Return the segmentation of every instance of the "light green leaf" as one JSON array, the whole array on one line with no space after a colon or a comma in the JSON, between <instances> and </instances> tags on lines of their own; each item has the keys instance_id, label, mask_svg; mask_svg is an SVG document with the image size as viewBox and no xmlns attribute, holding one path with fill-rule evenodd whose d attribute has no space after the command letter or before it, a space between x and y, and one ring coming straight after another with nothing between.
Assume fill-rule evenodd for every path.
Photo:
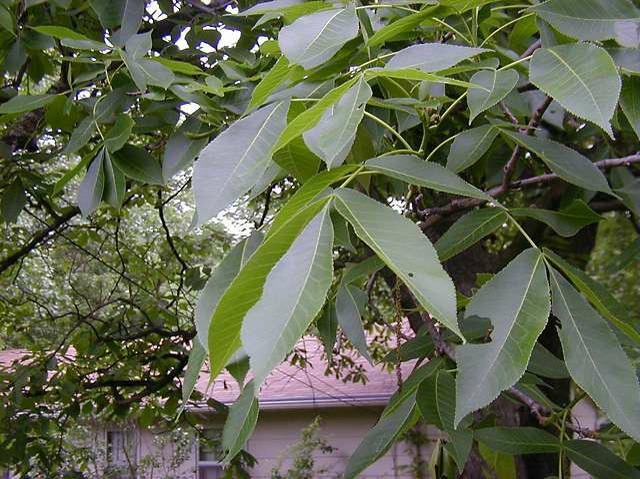
<instances>
[{"instance_id":1,"label":"light green leaf","mask_svg":"<svg viewBox=\"0 0 640 479\"><path fill-rule=\"evenodd\" d=\"M506 212L499 208L484 208L471 211L463 216L452 225L438 240L435 245L437 251L441 261L445 261L465 250L474 244L495 231L503 225L508 219Z\"/></svg>"},{"instance_id":2,"label":"light green leaf","mask_svg":"<svg viewBox=\"0 0 640 479\"><path fill-rule=\"evenodd\" d=\"M483 443L479 443L478 449L481 456L487 464L492 468L495 473L494 476L498 479L517 479L516 470L515 458L510 455L503 454L492 450Z\"/></svg>"},{"instance_id":3,"label":"light green leaf","mask_svg":"<svg viewBox=\"0 0 640 479\"><path fill-rule=\"evenodd\" d=\"M350 189L339 189L336 194L336 208L352 226L358 237L368 245L407 286L426 310L462 338L457 322L455 289L451 280L440 264L435 250L432 245L415 224L389 208L362 194Z\"/></svg>"},{"instance_id":4,"label":"light green leaf","mask_svg":"<svg viewBox=\"0 0 640 479\"><path fill-rule=\"evenodd\" d=\"M336 103L326 110L317 124L311 129L305 132L303 136L305 142L309 149L323 160L327 164L328 170L343 163L350 151L355 139L357 129L363 117L366 104L372 95L372 90L362 76L359 81L344 94Z\"/></svg>"},{"instance_id":5,"label":"light green leaf","mask_svg":"<svg viewBox=\"0 0 640 479\"><path fill-rule=\"evenodd\" d=\"M274 233L270 233L233 280L220 299L213 313L209 327L208 340L210 360L211 376L216 377L231 357L241 347L241 328L245 315L261 298L265 282L269 273L306 226L326 204L329 198L325 198L308 206L286 220Z\"/></svg>"},{"instance_id":6,"label":"light green leaf","mask_svg":"<svg viewBox=\"0 0 640 479\"><path fill-rule=\"evenodd\" d=\"M384 262L377 256L373 255L365 260L358 263L347 263L341 281L341 283L346 285L351 284L359 280L363 281L363 280L384 267Z\"/></svg>"},{"instance_id":7,"label":"light green leaf","mask_svg":"<svg viewBox=\"0 0 640 479\"><path fill-rule=\"evenodd\" d=\"M569 459L595 479L640 479L640 471L629 464L616 455L603 445L595 441L581 440L569 440L564 445Z\"/></svg>"},{"instance_id":8,"label":"light green leaf","mask_svg":"<svg viewBox=\"0 0 640 479\"><path fill-rule=\"evenodd\" d=\"M470 124L481 113L494 106L504 99L516 86L519 79L519 75L517 71L513 69L503 70L483 70L476 73L471 77L470 82L483 87L485 89L473 87L469 89L467 100L468 105L471 113L470 118Z\"/></svg>"},{"instance_id":9,"label":"light green leaf","mask_svg":"<svg viewBox=\"0 0 640 479\"><path fill-rule=\"evenodd\" d=\"M205 75L204 71L196 65L182 61L161 57L160 56L153 59L160 63L174 72L181 73L187 75Z\"/></svg>"},{"instance_id":10,"label":"light green leaf","mask_svg":"<svg viewBox=\"0 0 640 479\"><path fill-rule=\"evenodd\" d=\"M238 273L241 267L255 251L261 242L263 235L257 231L252 235L236 244L216 267L206 283L198 298L195 311L195 321L197 334L197 338L207 352L208 350L208 340L209 328L213 312L214 312L220 299L226 290Z\"/></svg>"},{"instance_id":11,"label":"light green leaf","mask_svg":"<svg viewBox=\"0 0 640 479\"><path fill-rule=\"evenodd\" d=\"M2 200L0 207L4 220L9 223L15 223L28 200L25 190L20 179L16 178L8 187L6 187L3 193Z\"/></svg>"},{"instance_id":12,"label":"light green leaf","mask_svg":"<svg viewBox=\"0 0 640 479\"><path fill-rule=\"evenodd\" d=\"M324 95L320 100L316 102L308 109L290 121L288 123L280 135L273 149L274 152L279 150L288 144L295 138L314 127L318 123L325 111L335 103L354 85L359 81L360 77L355 77L334 88Z\"/></svg>"},{"instance_id":13,"label":"light green leaf","mask_svg":"<svg viewBox=\"0 0 640 479\"><path fill-rule=\"evenodd\" d=\"M559 330L566 365L573 379L595 402L607 415L611 421L637 441L640 440L640 389L635 369L621 347L616 337L605 321L571 285L561 274L551 268L550 272L553 295L553 313L560 321L562 326Z\"/></svg>"},{"instance_id":14,"label":"light green leaf","mask_svg":"<svg viewBox=\"0 0 640 479\"><path fill-rule=\"evenodd\" d=\"M241 341L244 349L249 356L256 387L260 387L271 370L281 363L306 331L322 308L332 281L333 265L332 257L333 239L333 228L329 214L329 208L325 207L314 219L310 221L269 273L264 283L262 296L245 315L241 330Z\"/></svg>"},{"instance_id":15,"label":"light green leaf","mask_svg":"<svg viewBox=\"0 0 640 479\"><path fill-rule=\"evenodd\" d=\"M637 137L640 139L640 77L636 76L624 77L620 101L620 105L626 117L633 129Z\"/></svg>"},{"instance_id":16,"label":"light green leaf","mask_svg":"<svg viewBox=\"0 0 640 479\"><path fill-rule=\"evenodd\" d=\"M468 82L432 73L424 72L420 70L411 68L397 69L370 68L364 71L364 77L368 80L380 77L385 78L394 78L407 80L426 81L435 83L448 84L465 88L469 88L473 86L473 84ZM388 106L389 102L385 105Z\"/></svg>"},{"instance_id":17,"label":"light green leaf","mask_svg":"<svg viewBox=\"0 0 640 479\"><path fill-rule=\"evenodd\" d=\"M558 211L548 210L536 208L514 208L509 211L514 217L526 217L535 219L544 223L550 227L559 235L565 237L572 237L585 226L598 222L603 218L596 213L582 200L574 200L569 206Z\"/></svg>"},{"instance_id":18,"label":"light green leaf","mask_svg":"<svg viewBox=\"0 0 640 479\"><path fill-rule=\"evenodd\" d=\"M29 112L45 106L52 102L58 95L46 94L42 94L40 95L16 95L8 101L0 105L0 114L9 114Z\"/></svg>"},{"instance_id":19,"label":"light green leaf","mask_svg":"<svg viewBox=\"0 0 640 479\"><path fill-rule=\"evenodd\" d=\"M325 10L308 15L299 18L290 25L286 26L281 29L278 37L280 49L291 63L301 65L306 69L310 69L320 65L332 58L345 43L358 35L359 23L354 6L345 8Z\"/></svg>"},{"instance_id":20,"label":"light green leaf","mask_svg":"<svg viewBox=\"0 0 640 479\"><path fill-rule=\"evenodd\" d=\"M276 62L269 72L265 75L252 92L251 99L247 108L247 111L252 111L256 106L261 106L278 87L282 84L289 74L290 70L289 63L286 57L283 54Z\"/></svg>"},{"instance_id":21,"label":"light green leaf","mask_svg":"<svg viewBox=\"0 0 640 479\"><path fill-rule=\"evenodd\" d=\"M254 381L250 381L243 389L240 395L229 409L229 412L223 429L222 438L222 448L225 454L223 462L226 466L242 449L255 428L257 422L259 411L259 405L256 396L257 391L255 386Z\"/></svg>"},{"instance_id":22,"label":"light green leaf","mask_svg":"<svg viewBox=\"0 0 640 479\"><path fill-rule=\"evenodd\" d=\"M384 455L399 436L403 432L416 421L416 416L415 397L408 398L390 414L382 416L378 422L367 434L349 460L345 474L345 479L354 479L364 470Z\"/></svg>"},{"instance_id":23,"label":"light green leaf","mask_svg":"<svg viewBox=\"0 0 640 479\"><path fill-rule=\"evenodd\" d=\"M356 167L353 165L344 165L339 168L318 173L298 189L285 205L283 206L275 217L267 234L267 237L274 235L292 217L319 197L323 192L327 191L328 187L339 180L348 176L348 174L354 171Z\"/></svg>"},{"instance_id":24,"label":"light green leaf","mask_svg":"<svg viewBox=\"0 0 640 479\"><path fill-rule=\"evenodd\" d=\"M125 145L129 138L134 125L134 121L128 114L122 114L117 116L115 123L104 135L104 146L111 152L117 151Z\"/></svg>"},{"instance_id":25,"label":"light green leaf","mask_svg":"<svg viewBox=\"0 0 640 479\"><path fill-rule=\"evenodd\" d=\"M437 7L435 6L428 6L419 12L408 15L394 22L384 26L375 32L375 34L368 39L367 46L371 47L381 45L390 40L406 32L410 32L423 22L433 15Z\"/></svg>"},{"instance_id":26,"label":"light green leaf","mask_svg":"<svg viewBox=\"0 0 640 479\"><path fill-rule=\"evenodd\" d=\"M365 162L367 168L408 183L452 194L492 201L492 197L468 183L455 174L438 164L424 161L414 155L389 155L372 159Z\"/></svg>"},{"instance_id":27,"label":"light green leaf","mask_svg":"<svg viewBox=\"0 0 640 479\"><path fill-rule=\"evenodd\" d=\"M563 0L551 0L530 8L539 16L552 25L561 32L571 37L583 40L590 40L595 41L611 39L616 37L616 30L625 24L636 25L640 22L640 13L630 0L582 0L578 2L574 2Z\"/></svg>"},{"instance_id":28,"label":"light green leaf","mask_svg":"<svg viewBox=\"0 0 640 479\"><path fill-rule=\"evenodd\" d=\"M465 312L465 318L488 318L492 324L491 342L484 344L463 344L456 351L458 367L456 398L456 427L467 414L489 405L503 391L514 385L524 374L537 339L546 325L550 310L550 294L542 255L540 251L530 248L519 255L489 281L483 285L473 297Z\"/></svg>"},{"instance_id":29,"label":"light green leaf","mask_svg":"<svg viewBox=\"0 0 640 479\"><path fill-rule=\"evenodd\" d=\"M385 69L403 69L407 68L416 69L426 72L435 72L447 69L452 67L464 60L488 51L488 49L467 47L442 43L427 43L425 44L413 45L397 52L386 65Z\"/></svg>"},{"instance_id":30,"label":"light green leaf","mask_svg":"<svg viewBox=\"0 0 640 479\"><path fill-rule=\"evenodd\" d=\"M373 364L373 360L368 352L366 338L361 317L368 298L363 291L351 285L347 285L341 284L337 292L335 306L338 323L347 338L360 353L369 363Z\"/></svg>"},{"instance_id":31,"label":"light green leaf","mask_svg":"<svg viewBox=\"0 0 640 479\"><path fill-rule=\"evenodd\" d=\"M206 358L206 351L199 341L193 341L192 348L189 355L182 387L182 399L185 404L189 400L194 390Z\"/></svg>"},{"instance_id":32,"label":"light green leaf","mask_svg":"<svg viewBox=\"0 0 640 479\"><path fill-rule=\"evenodd\" d=\"M72 133L68 143L63 150L63 154L69 155L84 147L96 131L96 125L94 119L90 116L83 119L77 126Z\"/></svg>"},{"instance_id":33,"label":"light green leaf","mask_svg":"<svg viewBox=\"0 0 640 479\"><path fill-rule=\"evenodd\" d=\"M558 438L541 429L532 427L492 427L474 430L474 435L475 439L485 444L491 449L498 452L511 455L534 454L554 453L558 452L561 446Z\"/></svg>"},{"instance_id":34,"label":"light green leaf","mask_svg":"<svg viewBox=\"0 0 640 479\"><path fill-rule=\"evenodd\" d=\"M456 137L451 147L447 160L447 168L456 173L460 172L476 163L489 149L500 132L494 125L487 124L479 127L464 131Z\"/></svg>"},{"instance_id":35,"label":"light green leaf","mask_svg":"<svg viewBox=\"0 0 640 479\"><path fill-rule=\"evenodd\" d=\"M120 208L124 200L126 189L126 179L123 173L117 168L113 164L108 150L104 150L104 158L103 162L105 182L104 187L103 199L114 208Z\"/></svg>"},{"instance_id":36,"label":"light green leaf","mask_svg":"<svg viewBox=\"0 0 640 479\"><path fill-rule=\"evenodd\" d=\"M589 191L600 191L611 194L611 190L603 173L587 158L576 151L560 143L542 138L530 136L503 129L501 132L540 158L553 172L566 181Z\"/></svg>"},{"instance_id":37,"label":"light green leaf","mask_svg":"<svg viewBox=\"0 0 640 479\"><path fill-rule=\"evenodd\" d=\"M263 15L268 14L276 15L278 17L286 15L296 17L323 9L332 8L332 4L321 1L285 0L273 0L256 4L252 7L237 14L239 16Z\"/></svg>"},{"instance_id":38,"label":"light green leaf","mask_svg":"<svg viewBox=\"0 0 640 479\"><path fill-rule=\"evenodd\" d=\"M601 127L613 138L613 133L610 122L616 109L621 89L621 81L616 67L610 55L601 47L591 44L566 44L548 48L538 49L534 54L530 64L530 81L537 87L552 97L566 109L579 117L592 122Z\"/></svg>"},{"instance_id":39,"label":"light green leaf","mask_svg":"<svg viewBox=\"0 0 640 479\"><path fill-rule=\"evenodd\" d=\"M272 148L286 124L288 101L267 106L234 123L204 148L194 166L193 179L193 187L198 215L198 224L203 224L245 193L259 180L271 160Z\"/></svg>"},{"instance_id":40,"label":"light green leaf","mask_svg":"<svg viewBox=\"0 0 640 479\"><path fill-rule=\"evenodd\" d=\"M50 25L48 26L42 25L44 26L35 26L30 28L39 33L53 37L61 40L64 39L80 40L89 41L94 41L86 36L71 29L61 26ZM104 48L108 48L106 44L104 44Z\"/></svg>"},{"instance_id":41,"label":"light green leaf","mask_svg":"<svg viewBox=\"0 0 640 479\"><path fill-rule=\"evenodd\" d=\"M87 217L96 210L99 205L103 195L104 187L104 173L102 164L104 157L104 150L101 149L89 166L84 178L80 184L78 190L78 195L77 199L78 205L82 213L83 217Z\"/></svg>"},{"instance_id":42,"label":"light green leaf","mask_svg":"<svg viewBox=\"0 0 640 479\"><path fill-rule=\"evenodd\" d=\"M143 183L163 185L162 169L158 161L144 149L127 144L112 155L115 166L122 171L128 177Z\"/></svg>"},{"instance_id":43,"label":"light green leaf","mask_svg":"<svg viewBox=\"0 0 640 479\"><path fill-rule=\"evenodd\" d=\"M613 323L631 339L635 342L640 345L640 334L632 325L632 321L625 306L619 303L611 293L599 283L594 280L583 271L573 266L552 251L545 248L544 251L545 256L555 264L574 284L588 299L602 315Z\"/></svg>"}]
</instances>

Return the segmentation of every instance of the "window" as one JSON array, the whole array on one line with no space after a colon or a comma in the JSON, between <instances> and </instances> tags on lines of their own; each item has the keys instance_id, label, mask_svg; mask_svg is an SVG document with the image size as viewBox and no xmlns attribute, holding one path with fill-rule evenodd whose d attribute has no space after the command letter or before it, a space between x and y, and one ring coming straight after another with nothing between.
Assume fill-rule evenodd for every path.
<instances>
[{"instance_id":1,"label":"window","mask_svg":"<svg viewBox=\"0 0 640 479\"><path fill-rule=\"evenodd\" d=\"M199 438L198 453L198 479L217 479L223 477L223 468L219 460L221 456L221 450L220 446L221 436L221 431L218 429L205 429Z\"/></svg>"},{"instance_id":2,"label":"window","mask_svg":"<svg viewBox=\"0 0 640 479\"><path fill-rule=\"evenodd\" d=\"M109 470L115 479L133 479L135 476L135 469L137 465L137 450L134 430L107 430L107 462Z\"/></svg>"}]
</instances>

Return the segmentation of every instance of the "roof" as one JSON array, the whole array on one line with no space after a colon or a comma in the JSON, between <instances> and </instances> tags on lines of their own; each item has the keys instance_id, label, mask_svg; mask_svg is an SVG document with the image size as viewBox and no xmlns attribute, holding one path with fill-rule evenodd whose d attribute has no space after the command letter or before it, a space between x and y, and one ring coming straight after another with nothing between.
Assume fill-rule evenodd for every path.
<instances>
[{"instance_id":1,"label":"roof","mask_svg":"<svg viewBox=\"0 0 640 479\"><path fill-rule=\"evenodd\" d=\"M275 369L267 378L259 393L260 409L281 409L368 406L384 406L397 388L397 374L385 369L383 365L372 365L360 356L353 356L354 363L362 367L367 378L366 384L360 383L346 382L333 376L325 376L326 360L322 357L323 347L317 339L312 337L304 337L297 346L306 351L304 367L286 362ZM220 374L209 387L209 373L206 369L201 372L196 388L208 398L212 398L226 404L232 403L239 395L239 385L226 371ZM413 368L413 362L402 363L401 376L406 379Z\"/></svg>"},{"instance_id":2,"label":"roof","mask_svg":"<svg viewBox=\"0 0 640 479\"><path fill-rule=\"evenodd\" d=\"M351 357L356 365L361 367L367 379L366 383L347 381L331 376L324 376L327 365L322 344L315 337L303 337L296 347L306 353L304 366L295 365L285 362L274 370L267 378L259 393L260 409L306 409L336 407L371 406L384 406L397 387L397 376L395 371L390 372L382 365L372 365L359 355ZM209 369L205 366L201 372L196 387L205 397L214 399L225 404L232 404L240 393L239 385L228 372L224 371L209 385ZM29 351L13 349L0 352L0 369L9 367L16 361L29 356ZM406 379L413 368L413 362L408 362L401 365L401 376ZM194 409L207 408L204 402L195 405ZM72 353L65 358L73 362Z\"/></svg>"}]
</instances>

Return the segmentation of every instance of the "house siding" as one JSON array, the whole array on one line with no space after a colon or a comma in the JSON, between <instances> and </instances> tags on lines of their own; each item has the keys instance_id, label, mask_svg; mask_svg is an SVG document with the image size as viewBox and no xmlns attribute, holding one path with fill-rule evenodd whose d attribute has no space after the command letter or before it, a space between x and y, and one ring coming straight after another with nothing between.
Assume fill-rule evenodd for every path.
<instances>
[{"instance_id":1,"label":"house siding","mask_svg":"<svg viewBox=\"0 0 640 479\"><path fill-rule=\"evenodd\" d=\"M284 473L292 464L290 448L299 441L302 430L319 416L321 423L318 435L334 449L331 453L315 452L316 470L323 471L314 477L325 479L342 478L349 458L367 433L376 423L382 411L381 407L344 407L323 409L262 410L255 431L246 445L246 450L259 461L250 472L252 479L269 479L273 468L280 466L280 471ZM157 440L162 432L146 429L138 429L140 462L151 457L156 458L152 468L147 460L146 470L139 475L139 479L150 479L158 477L170 477L176 479L197 479L197 441L193 442L190 455L180 464L175 465L169 464L176 451L172 444ZM358 477L365 479L409 479L413 477L409 469L417 451L415 446L399 442L386 454ZM207 427L222 427L222 418L214 414L202 416L202 424ZM429 460L430 443L419 451L423 459ZM165 443L160 450L158 442ZM158 462L164 460L164 465Z\"/></svg>"}]
</instances>

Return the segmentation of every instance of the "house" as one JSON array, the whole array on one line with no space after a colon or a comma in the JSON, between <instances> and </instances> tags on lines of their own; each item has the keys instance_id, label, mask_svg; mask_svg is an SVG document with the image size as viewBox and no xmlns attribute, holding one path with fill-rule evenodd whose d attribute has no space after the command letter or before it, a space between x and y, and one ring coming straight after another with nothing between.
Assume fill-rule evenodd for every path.
<instances>
[{"instance_id":1,"label":"house","mask_svg":"<svg viewBox=\"0 0 640 479\"><path fill-rule=\"evenodd\" d=\"M369 364L361 358L355 358L356 366L362 367L368 379L367 384L346 382L324 374L325 364L322 345L314 338L305 338L299 346L306 351L306 366L283 364L271 374L259 394L260 411L256 429L244 448L259 461L250 471L251 477L258 479L273 478L272 469L285 471L292 465L293 446L299 442L301 432L320 417L319 437L331 447L331 451L314 450L313 457L315 461L314 478L337 478L342 476L349 458L366 434L377 421L388 400L397 388L397 374ZM204 404L196 404L191 408L204 432L204 437L196 437L191 428L167 430L143 428L136 424L104 424L87 420L87 426L77 433L77 441L94 450L96 469L86 477L113 479L211 479L222 477L223 469L209 439L220 435L225 418ZM420 446L406 442L397 443L379 460L358 477L365 479L407 479L417 477L412 471L412 464L430 460L432 443L439 437L436 430L429 428L419 431L425 441ZM196 387L204 396L231 405L240 392L237 382L228 374L224 372L209 386L209 372L203 369ZM583 427L596 428L601 421L589 400L583 399L573 410L574 417ZM8 365L23 354L16 350L0 352L0 365ZM585 478L590 477L573 464L571 477ZM404 379L410 374L414 364L404 363L400 373ZM0 479L12 479L6 470Z\"/></svg>"},{"instance_id":2,"label":"house","mask_svg":"<svg viewBox=\"0 0 640 479\"><path fill-rule=\"evenodd\" d=\"M290 447L299 442L301 431L320 417L318 436L331 447L331 451L314 450L316 478L341 478L349 458L366 434L377 421L389 398L397 388L397 374L371 365L362 358L354 358L356 365L362 367L368 379L366 383L345 382L332 376L325 376L326 359L322 358L323 346L314 338L304 338L299 346L307 352L305 366L283 364L270 375L259 394L260 411L256 429L244 448L259 461L251 470L251 478L271 478L274 467L285 472L291 465L293 452ZM203 404L195 404L191 410L204 428L206 437L196 438L191 432L183 429L168 431L142 428L135 424L121 425L100 424L87 421L87 426L79 436L79 440L95 450L96 468L95 477L132 478L212 479L222 477L222 468L207 438L219 435L225 418ZM416 477L411 472L411 464L418 460L429 461L429 446L418 446L407 443L398 443L383 457L359 477L369 479L402 479ZM210 386L208 371L203 370L196 387L209 398L231 405L239 393L238 383L229 375L223 372ZM410 374L413 364L404 363L400 374L405 378ZM2 352L0 356L0 364L15 356L15 352Z\"/></svg>"}]
</instances>

